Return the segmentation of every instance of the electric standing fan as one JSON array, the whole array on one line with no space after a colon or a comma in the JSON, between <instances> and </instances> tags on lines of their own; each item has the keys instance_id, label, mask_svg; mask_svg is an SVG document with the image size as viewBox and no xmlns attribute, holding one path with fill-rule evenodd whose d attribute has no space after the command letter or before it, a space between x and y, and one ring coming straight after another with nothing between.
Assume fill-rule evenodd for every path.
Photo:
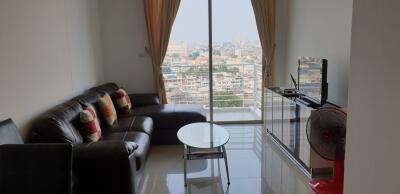
<instances>
[{"instance_id":1,"label":"electric standing fan","mask_svg":"<svg viewBox=\"0 0 400 194\"><path fill-rule=\"evenodd\" d=\"M344 168L345 148L346 124L346 113L336 108L321 108L312 112L307 122L306 132L308 140L312 149L324 159L334 162L334 166L333 177L328 180L315 179L310 181L309 184L314 191L318 194L343 194L343 188Z\"/></svg>"}]
</instances>

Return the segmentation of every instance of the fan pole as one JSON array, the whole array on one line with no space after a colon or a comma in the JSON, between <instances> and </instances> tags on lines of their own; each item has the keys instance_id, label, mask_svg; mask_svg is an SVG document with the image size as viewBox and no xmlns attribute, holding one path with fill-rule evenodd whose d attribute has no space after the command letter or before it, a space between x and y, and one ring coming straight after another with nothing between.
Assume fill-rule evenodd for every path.
<instances>
[{"instance_id":1,"label":"fan pole","mask_svg":"<svg viewBox=\"0 0 400 194\"><path fill-rule=\"evenodd\" d=\"M343 192L343 188L344 174L344 160L338 160L334 162L334 166L333 179L333 184L336 185L337 185L338 189L339 190Z\"/></svg>"}]
</instances>

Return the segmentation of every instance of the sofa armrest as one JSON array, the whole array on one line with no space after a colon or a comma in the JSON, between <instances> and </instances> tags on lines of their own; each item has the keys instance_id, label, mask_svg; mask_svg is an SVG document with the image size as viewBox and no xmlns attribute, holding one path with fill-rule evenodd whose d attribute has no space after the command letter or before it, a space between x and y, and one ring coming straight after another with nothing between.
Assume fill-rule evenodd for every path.
<instances>
[{"instance_id":1,"label":"sofa armrest","mask_svg":"<svg viewBox=\"0 0 400 194\"><path fill-rule=\"evenodd\" d=\"M72 189L72 145L68 144L7 144L0 146L0 193L53 193L70 194Z\"/></svg>"},{"instance_id":2,"label":"sofa armrest","mask_svg":"<svg viewBox=\"0 0 400 194\"><path fill-rule=\"evenodd\" d=\"M138 146L135 142L113 141L100 141L98 142L75 145L73 149L73 169L75 176L74 176L77 180L74 186L74 193L95 193L100 194L104 193L133 194L135 190L134 181L136 170L136 161L134 153Z\"/></svg>"},{"instance_id":3,"label":"sofa armrest","mask_svg":"<svg viewBox=\"0 0 400 194\"><path fill-rule=\"evenodd\" d=\"M132 106L136 107L141 106L156 105L160 104L159 98L157 94L129 94L130 100L131 98Z\"/></svg>"}]
</instances>

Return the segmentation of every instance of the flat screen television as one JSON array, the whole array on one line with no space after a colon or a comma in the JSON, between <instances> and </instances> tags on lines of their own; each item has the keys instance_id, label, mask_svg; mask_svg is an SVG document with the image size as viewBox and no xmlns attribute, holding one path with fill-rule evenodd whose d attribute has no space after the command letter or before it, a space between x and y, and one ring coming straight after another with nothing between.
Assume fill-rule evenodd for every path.
<instances>
[{"instance_id":1,"label":"flat screen television","mask_svg":"<svg viewBox=\"0 0 400 194\"><path fill-rule=\"evenodd\" d=\"M297 83L298 90L303 96L302 98L312 102L316 104L321 105L325 104L328 96L327 70L327 66L328 62L326 59L310 57L299 57L298 62L298 85Z\"/></svg>"}]
</instances>

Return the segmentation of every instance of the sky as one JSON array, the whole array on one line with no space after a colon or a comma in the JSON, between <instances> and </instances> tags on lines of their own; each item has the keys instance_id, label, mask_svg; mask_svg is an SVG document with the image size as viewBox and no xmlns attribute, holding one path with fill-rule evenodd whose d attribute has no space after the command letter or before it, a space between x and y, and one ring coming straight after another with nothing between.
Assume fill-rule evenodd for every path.
<instances>
[{"instance_id":1,"label":"sky","mask_svg":"<svg viewBox=\"0 0 400 194\"><path fill-rule=\"evenodd\" d=\"M252 7L251 0L213 0L213 42L222 42L238 40L252 40L250 41L258 40L258 35ZM185 42L208 42L208 0L182 0L178 12L171 34L170 41L172 43Z\"/></svg>"}]
</instances>

